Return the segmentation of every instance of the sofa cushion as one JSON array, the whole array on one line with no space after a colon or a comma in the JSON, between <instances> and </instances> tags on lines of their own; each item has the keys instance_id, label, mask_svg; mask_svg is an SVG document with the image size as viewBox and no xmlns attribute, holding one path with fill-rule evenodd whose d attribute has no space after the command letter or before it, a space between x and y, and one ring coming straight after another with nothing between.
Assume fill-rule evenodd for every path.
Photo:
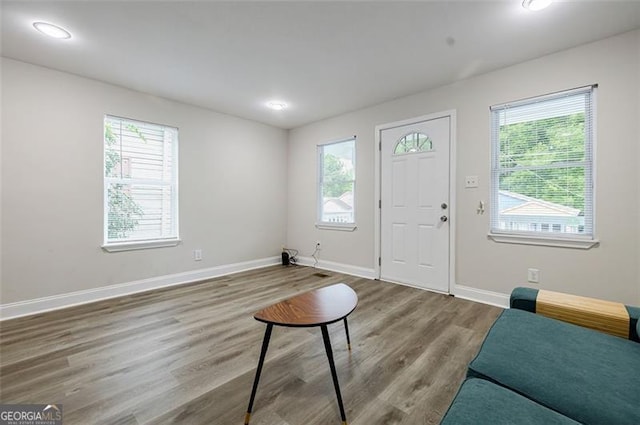
<instances>
[{"instance_id":1,"label":"sofa cushion","mask_svg":"<svg viewBox=\"0 0 640 425\"><path fill-rule=\"evenodd\" d=\"M483 344L479 353L469 366L469 375L491 380L515 391L543 405L585 424L598 425L607 424L628 425L640 425L640 344L632 341L590 330L524 311L513 309L503 312L492 327Z\"/></svg>"},{"instance_id":2,"label":"sofa cushion","mask_svg":"<svg viewBox=\"0 0 640 425\"><path fill-rule=\"evenodd\" d=\"M503 425L579 425L575 421L536 403L509 390L484 380L471 378L464 382L442 421L440 425L459 425L480 424Z\"/></svg>"}]
</instances>

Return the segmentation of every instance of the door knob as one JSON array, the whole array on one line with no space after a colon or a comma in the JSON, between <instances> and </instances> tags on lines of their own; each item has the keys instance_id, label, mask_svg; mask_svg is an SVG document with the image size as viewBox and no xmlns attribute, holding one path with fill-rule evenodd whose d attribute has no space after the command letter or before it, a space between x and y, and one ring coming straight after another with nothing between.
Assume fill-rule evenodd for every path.
<instances>
[{"instance_id":1,"label":"door knob","mask_svg":"<svg viewBox=\"0 0 640 425\"><path fill-rule=\"evenodd\" d=\"M448 219L448 217L443 215L443 216L440 217L440 219L442 222L446 222Z\"/></svg>"},{"instance_id":2,"label":"door knob","mask_svg":"<svg viewBox=\"0 0 640 425\"><path fill-rule=\"evenodd\" d=\"M441 206L442 209L447 209L448 207L448 205L446 203L442 203Z\"/></svg>"}]
</instances>

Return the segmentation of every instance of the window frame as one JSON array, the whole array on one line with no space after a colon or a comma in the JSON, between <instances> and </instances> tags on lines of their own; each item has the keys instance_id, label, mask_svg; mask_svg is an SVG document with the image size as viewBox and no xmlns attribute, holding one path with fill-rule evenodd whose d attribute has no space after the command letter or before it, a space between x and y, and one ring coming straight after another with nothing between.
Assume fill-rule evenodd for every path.
<instances>
[{"instance_id":1,"label":"window frame","mask_svg":"<svg viewBox=\"0 0 640 425\"><path fill-rule=\"evenodd\" d=\"M595 202L596 197L595 178L596 165L595 160L596 136L596 116L597 84L582 87L524 99L504 104L495 105L490 107L491 179L490 193L491 201L490 205L489 238L496 242L583 249L588 249L600 243L596 237ZM591 121L588 127L591 133L586 135L585 144L585 207L590 208L591 234L584 235L576 234L565 234L552 230L550 224L546 222L547 232L542 229L545 223L535 223L536 230L520 231L516 229L496 229L493 225L499 222L498 201L500 187L500 145L499 126L499 111L509 107L528 105L567 96L576 95L583 93L590 93L590 111L586 111ZM527 224L531 229L531 223Z\"/></svg>"},{"instance_id":2,"label":"window frame","mask_svg":"<svg viewBox=\"0 0 640 425\"><path fill-rule=\"evenodd\" d=\"M356 208L357 164L356 155L357 149L357 138L355 135L350 137L335 140L317 145L317 175L316 198L316 211L317 217L315 226L319 229L326 230L353 231L357 229L356 218ZM343 222L345 223L323 221L323 191L324 151L326 147L347 142L353 142L353 181L351 179L353 200L353 222Z\"/></svg>"},{"instance_id":3,"label":"window frame","mask_svg":"<svg viewBox=\"0 0 640 425\"><path fill-rule=\"evenodd\" d=\"M179 186L178 182L179 174L179 128L174 126L109 114L104 114L102 122L103 156L102 166L103 182L103 243L100 247L107 252L116 252L176 246L181 243L179 236ZM131 179L127 180L123 177L108 177L105 172L107 153L105 137L105 132L107 120L118 120L122 122L160 127L173 132L174 136L171 148L171 178L169 183L156 179ZM109 185L118 181L124 181L126 185L134 183L156 185L168 185L171 189L171 214L173 231L171 235L163 238L156 238L129 240L118 240L110 241L108 236L109 228L109 206L108 191Z\"/></svg>"}]
</instances>

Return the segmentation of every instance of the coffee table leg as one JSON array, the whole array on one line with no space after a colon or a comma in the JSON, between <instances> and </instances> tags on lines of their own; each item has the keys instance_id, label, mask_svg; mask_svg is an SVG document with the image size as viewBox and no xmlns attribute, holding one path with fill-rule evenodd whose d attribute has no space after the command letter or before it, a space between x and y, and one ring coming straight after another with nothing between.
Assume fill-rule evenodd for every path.
<instances>
[{"instance_id":1,"label":"coffee table leg","mask_svg":"<svg viewBox=\"0 0 640 425\"><path fill-rule=\"evenodd\" d=\"M351 347L350 340L348 324L346 316L344 319L344 323L346 334L348 350L351 351Z\"/></svg>"},{"instance_id":2,"label":"coffee table leg","mask_svg":"<svg viewBox=\"0 0 640 425\"><path fill-rule=\"evenodd\" d=\"M255 377L248 407L247 412L245 418L244 425L248 425L250 420L253 405L261 373L269 343L271 334L272 332L273 324L267 324L258 365Z\"/></svg>"},{"instance_id":3,"label":"coffee table leg","mask_svg":"<svg viewBox=\"0 0 640 425\"><path fill-rule=\"evenodd\" d=\"M334 361L332 351L328 330L326 325L321 325L321 328L325 347L331 371L331 373L338 401L339 408L342 421L342 425L347 425L345 412L344 409L337 375Z\"/></svg>"}]
</instances>

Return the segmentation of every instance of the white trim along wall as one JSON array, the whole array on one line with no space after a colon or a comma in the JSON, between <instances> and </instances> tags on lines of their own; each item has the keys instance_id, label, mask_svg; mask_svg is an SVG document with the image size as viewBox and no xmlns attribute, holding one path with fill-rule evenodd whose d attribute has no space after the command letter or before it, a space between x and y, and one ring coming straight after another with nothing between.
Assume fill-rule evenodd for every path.
<instances>
[{"instance_id":1,"label":"white trim along wall","mask_svg":"<svg viewBox=\"0 0 640 425\"><path fill-rule=\"evenodd\" d=\"M129 282L93 289L0 305L0 321L67 308L71 307L139 293L202 281L235 273L263 268L279 264L281 260L280 256L196 270ZM302 266L314 267L318 269L332 271L369 279L377 279L375 270L367 268L318 259L317 263L312 257L298 257L298 264ZM486 291L462 285L453 284L451 288L451 293L460 298L506 308L509 304L509 295Z\"/></svg>"},{"instance_id":2,"label":"white trim along wall","mask_svg":"<svg viewBox=\"0 0 640 425\"><path fill-rule=\"evenodd\" d=\"M278 264L281 260L278 256L202 269L145 279L86 290L0 305L0 320L4 320L71 307L83 304L91 303L147 291L181 285L210 279L234 273L267 267Z\"/></svg>"}]
</instances>

